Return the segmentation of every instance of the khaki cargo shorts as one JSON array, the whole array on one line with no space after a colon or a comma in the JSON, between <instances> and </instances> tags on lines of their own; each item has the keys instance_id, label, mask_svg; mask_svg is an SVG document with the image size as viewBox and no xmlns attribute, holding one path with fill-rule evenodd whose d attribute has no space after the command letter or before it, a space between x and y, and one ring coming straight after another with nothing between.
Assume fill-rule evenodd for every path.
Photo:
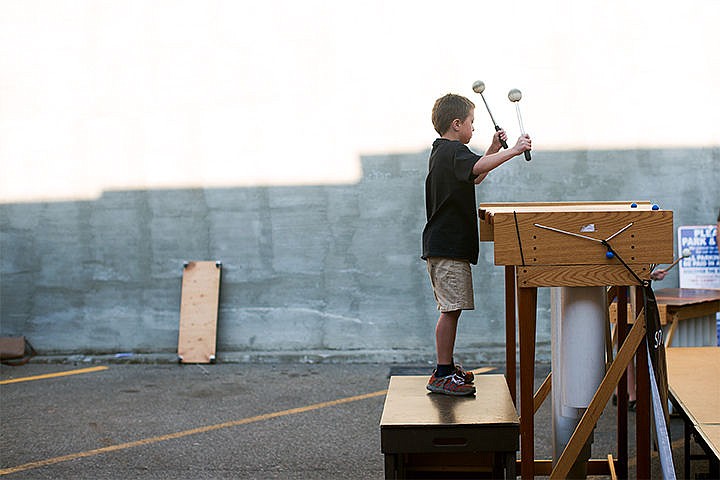
<instances>
[{"instance_id":1,"label":"khaki cargo shorts","mask_svg":"<svg viewBox=\"0 0 720 480\"><path fill-rule=\"evenodd\" d=\"M442 312L447 312L459 310L474 310L474 302L473 287L470 261L437 257L428 257L426 263L438 309Z\"/></svg>"}]
</instances>

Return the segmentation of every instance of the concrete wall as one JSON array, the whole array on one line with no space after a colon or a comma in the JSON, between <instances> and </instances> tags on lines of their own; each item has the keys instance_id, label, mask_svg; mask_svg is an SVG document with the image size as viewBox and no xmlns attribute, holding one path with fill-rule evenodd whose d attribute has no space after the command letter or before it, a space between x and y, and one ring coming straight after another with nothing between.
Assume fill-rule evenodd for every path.
<instances>
[{"instance_id":1,"label":"concrete wall","mask_svg":"<svg viewBox=\"0 0 720 480\"><path fill-rule=\"evenodd\" d=\"M185 260L221 260L223 265L218 338L218 359L246 361L288 359L314 361L433 361L433 330L437 314L420 253L420 235L424 222L424 183L428 151L362 158L363 179L358 184L214 189L109 191L93 201L0 204L0 305L1 335L27 335L42 355L107 354L126 352L173 355L177 346L182 265ZM650 200L675 213L675 226L714 223L720 207L720 147L706 149L536 152L530 164L518 158L500 168L476 189L478 202L512 201ZM457 346L458 357L467 363L502 360L504 336L503 269L493 265L492 245L482 243L479 264L474 270L477 311L463 313ZM538 359L549 361L549 293L541 288L538 317ZM676 270L659 287L677 287Z\"/></svg>"}]
</instances>

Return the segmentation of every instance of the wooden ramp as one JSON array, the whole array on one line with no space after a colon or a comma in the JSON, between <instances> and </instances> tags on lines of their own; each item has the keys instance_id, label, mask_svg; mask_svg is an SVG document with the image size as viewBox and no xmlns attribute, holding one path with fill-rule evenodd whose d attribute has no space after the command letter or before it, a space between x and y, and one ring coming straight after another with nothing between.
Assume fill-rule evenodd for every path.
<instances>
[{"instance_id":1,"label":"wooden ramp","mask_svg":"<svg viewBox=\"0 0 720 480\"><path fill-rule=\"evenodd\" d=\"M210 363L215 362L220 281L221 275L221 263L214 261L200 261L196 262L186 262L183 270L178 347L178 358L180 363Z\"/></svg>"}]
</instances>

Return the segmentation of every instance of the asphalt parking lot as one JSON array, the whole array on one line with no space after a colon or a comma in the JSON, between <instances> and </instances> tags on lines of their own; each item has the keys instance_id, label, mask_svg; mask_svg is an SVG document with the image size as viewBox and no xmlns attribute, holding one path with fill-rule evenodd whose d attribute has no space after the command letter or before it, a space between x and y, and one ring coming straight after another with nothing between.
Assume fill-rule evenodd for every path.
<instances>
[{"instance_id":1,"label":"asphalt parking lot","mask_svg":"<svg viewBox=\"0 0 720 480\"><path fill-rule=\"evenodd\" d=\"M380 448L379 424L390 374L429 374L428 367L355 364L226 364L204 365L153 364L48 364L32 362L22 367L0 367L0 476L9 479L325 479L383 479L383 458ZM603 458L616 451L614 408L609 404L594 433L593 457ZM536 458L550 458L550 402L545 403L536 416ZM671 423L676 471L682 472L682 422L676 417ZM541 382L550 368L537 366L537 383ZM629 430L631 458L634 453L632 420ZM653 454L653 477L660 472L657 459ZM634 476L634 459L630 459L630 478ZM499 368L488 373L503 373Z\"/></svg>"}]
</instances>

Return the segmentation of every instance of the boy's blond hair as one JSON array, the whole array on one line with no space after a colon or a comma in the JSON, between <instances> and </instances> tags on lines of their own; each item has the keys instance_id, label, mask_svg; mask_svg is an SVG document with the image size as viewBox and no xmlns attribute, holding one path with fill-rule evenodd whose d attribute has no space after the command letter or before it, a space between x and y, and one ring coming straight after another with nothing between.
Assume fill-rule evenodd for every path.
<instances>
[{"instance_id":1,"label":"boy's blond hair","mask_svg":"<svg viewBox=\"0 0 720 480\"><path fill-rule=\"evenodd\" d=\"M442 137L450 128L453 120L457 119L464 121L470 113L475 107L474 103L467 98L456 94L448 94L437 99L432 110L432 122L435 129Z\"/></svg>"}]
</instances>

